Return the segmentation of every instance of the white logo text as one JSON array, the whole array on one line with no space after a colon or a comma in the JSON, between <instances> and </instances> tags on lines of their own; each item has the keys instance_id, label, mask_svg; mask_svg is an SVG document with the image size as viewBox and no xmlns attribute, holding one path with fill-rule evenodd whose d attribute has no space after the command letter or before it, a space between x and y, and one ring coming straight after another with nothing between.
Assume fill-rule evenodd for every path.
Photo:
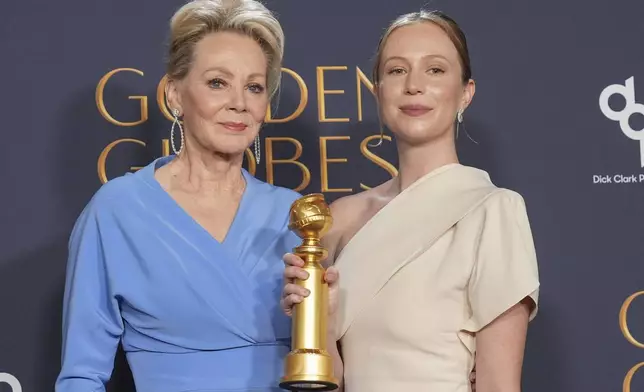
<instances>
[{"instance_id":1,"label":"white logo text","mask_svg":"<svg viewBox=\"0 0 644 392\"><path fill-rule=\"evenodd\" d=\"M636 103L635 98L634 77L631 77L626 80L624 85L614 84L607 87L601 92L599 99L599 105L602 112L605 116L611 120L619 122L622 132L629 138L640 142L640 161L641 167L644 167L644 128L639 130L634 130L629 123L630 117L634 114L638 113L644 116L644 104ZM625 98L625 107L620 111L615 111L611 109L608 103L611 96L617 94Z\"/></svg>"}]
</instances>

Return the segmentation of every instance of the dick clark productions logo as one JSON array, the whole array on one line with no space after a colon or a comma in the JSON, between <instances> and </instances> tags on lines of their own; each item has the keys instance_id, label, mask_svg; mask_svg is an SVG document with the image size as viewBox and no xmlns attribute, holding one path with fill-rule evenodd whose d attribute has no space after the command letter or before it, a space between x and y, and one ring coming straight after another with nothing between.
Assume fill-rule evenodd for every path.
<instances>
[{"instance_id":1,"label":"dick clark productions logo","mask_svg":"<svg viewBox=\"0 0 644 392\"><path fill-rule=\"evenodd\" d=\"M619 122L620 127L624 135L632 140L639 141L640 147L640 161L641 167L644 167L644 128L639 130L635 130L630 126L629 121L633 114L639 114L644 116L644 104L636 103L635 98L634 77L631 77L626 80L624 85L616 84L607 86L601 93L599 99L599 105L602 112L605 116L611 120ZM609 104L609 100L614 94L621 95L625 100L625 105L623 109L619 111L612 110Z\"/></svg>"},{"instance_id":2,"label":"dick clark productions logo","mask_svg":"<svg viewBox=\"0 0 644 392\"><path fill-rule=\"evenodd\" d=\"M22 387L18 379L14 376L8 373L4 373L0 372L0 384L1 384L5 383L9 385L11 389L11 392L22 392Z\"/></svg>"}]
</instances>

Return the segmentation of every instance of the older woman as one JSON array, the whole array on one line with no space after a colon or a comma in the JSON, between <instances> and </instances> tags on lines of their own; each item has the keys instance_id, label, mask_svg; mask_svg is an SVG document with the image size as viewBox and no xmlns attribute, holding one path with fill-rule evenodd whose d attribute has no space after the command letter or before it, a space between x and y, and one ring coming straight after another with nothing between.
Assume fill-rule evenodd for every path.
<instances>
[{"instance_id":1,"label":"older woman","mask_svg":"<svg viewBox=\"0 0 644 392\"><path fill-rule=\"evenodd\" d=\"M288 207L299 195L295 192L258 181L242 168L243 153L254 142L258 154L258 134L270 100L279 85L284 37L279 23L263 5L251 0L197 0L184 5L171 20L171 43L169 51L167 98L175 120L172 129L172 145L177 155L157 159L139 171L107 182L95 195L80 215L71 235L64 301L62 368L55 387L57 392L103 392L112 372L115 353L121 341L139 392L216 391L276 391L290 343L290 319L281 313L279 305L283 265L281 257L301 241L287 229Z\"/></svg>"}]
</instances>

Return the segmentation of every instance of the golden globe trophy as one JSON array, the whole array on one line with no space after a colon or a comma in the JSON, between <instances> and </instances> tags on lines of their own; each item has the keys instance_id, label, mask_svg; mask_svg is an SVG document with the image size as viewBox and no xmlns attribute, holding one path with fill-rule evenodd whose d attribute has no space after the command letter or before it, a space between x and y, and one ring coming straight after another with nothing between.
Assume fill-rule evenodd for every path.
<instances>
[{"instance_id":1,"label":"golden globe trophy","mask_svg":"<svg viewBox=\"0 0 644 392\"><path fill-rule=\"evenodd\" d=\"M330 391L338 388L338 380L334 377L333 360L327 350L328 294L328 285L324 279L325 270L320 263L329 253L320 245L320 240L329 230L332 224L331 212L322 194L311 194L300 198L293 203L290 210L289 229L295 232L303 241L301 245L293 249L293 253L305 261L303 268L310 276L305 280L295 279L296 284L309 290L311 294L293 308L292 325L292 350L285 359L284 367L285 373L280 382L280 388L292 391Z\"/></svg>"}]
</instances>

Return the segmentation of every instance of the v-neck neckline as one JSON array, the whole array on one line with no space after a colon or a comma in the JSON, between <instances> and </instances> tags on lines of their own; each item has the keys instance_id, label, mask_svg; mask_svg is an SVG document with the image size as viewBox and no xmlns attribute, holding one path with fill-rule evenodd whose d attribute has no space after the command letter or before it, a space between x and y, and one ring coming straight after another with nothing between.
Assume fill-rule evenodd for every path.
<instances>
[{"instance_id":1,"label":"v-neck neckline","mask_svg":"<svg viewBox=\"0 0 644 392\"><path fill-rule=\"evenodd\" d=\"M246 184L236 211L233 218L223 239L219 241L201 224L180 205L167 191L158 181L155 176L156 171L172 161L177 156L172 155L163 157L156 159L146 167L142 169L144 180L151 186L162 194L162 199L181 217L191 225L194 226L208 238L217 244L226 247L229 242L236 243L233 239L239 225L240 216L246 207L248 195L252 194L251 188L255 185L253 182L254 178L243 168L240 169Z\"/></svg>"}]
</instances>

